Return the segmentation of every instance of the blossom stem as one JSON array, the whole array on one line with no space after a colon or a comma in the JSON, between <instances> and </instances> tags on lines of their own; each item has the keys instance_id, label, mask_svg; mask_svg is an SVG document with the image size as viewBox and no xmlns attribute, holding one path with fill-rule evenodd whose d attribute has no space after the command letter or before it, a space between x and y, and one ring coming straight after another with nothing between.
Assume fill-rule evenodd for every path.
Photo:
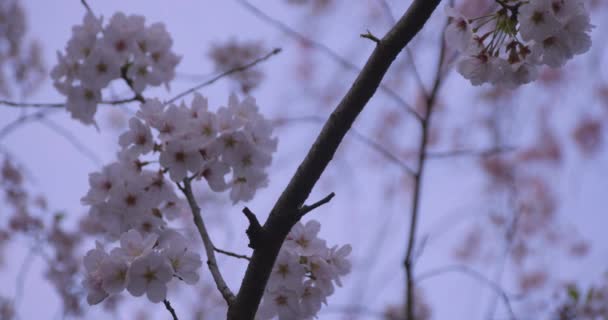
<instances>
[{"instance_id":1,"label":"blossom stem","mask_svg":"<svg viewBox=\"0 0 608 320\"><path fill-rule=\"evenodd\" d=\"M188 202L192 212L194 222L202 239L207 255L207 264L218 289L229 306L233 303L235 296L227 285L218 267L215 255L215 248L205 226L204 221L201 215L200 208L197 203L192 191L190 179L187 178L183 180L183 187L179 187L183 192Z\"/></svg>"},{"instance_id":2,"label":"blossom stem","mask_svg":"<svg viewBox=\"0 0 608 320\"><path fill-rule=\"evenodd\" d=\"M88 13L90 13L91 15L95 15L94 14L91 8L87 2L86 0L81 0L81 4L84 6Z\"/></svg>"},{"instance_id":3,"label":"blossom stem","mask_svg":"<svg viewBox=\"0 0 608 320\"><path fill-rule=\"evenodd\" d=\"M179 320L175 310L171 305L169 301L166 298L163 302L166 308L170 313L173 319L174 320Z\"/></svg>"},{"instance_id":4,"label":"blossom stem","mask_svg":"<svg viewBox=\"0 0 608 320\"><path fill-rule=\"evenodd\" d=\"M133 83L133 80L128 77L127 75L127 71L130 65L126 65L121 68L121 78L125 81L128 86L133 92L135 95L133 99L142 103L145 103L146 99L139 93L135 90Z\"/></svg>"}]
</instances>

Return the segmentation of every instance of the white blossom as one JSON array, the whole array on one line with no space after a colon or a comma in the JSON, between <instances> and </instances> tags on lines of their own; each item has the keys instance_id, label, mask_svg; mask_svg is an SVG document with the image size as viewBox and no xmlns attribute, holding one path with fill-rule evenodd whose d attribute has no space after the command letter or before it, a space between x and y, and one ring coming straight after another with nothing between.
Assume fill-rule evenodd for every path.
<instances>
[{"instance_id":1,"label":"white blossom","mask_svg":"<svg viewBox=\"0 0 608 320\"><path fill-rule=\"evenodd\" d=\"M144 236L136 230L132 229L122 235L120 238L121 251L125 257L131 261L139 257L147 255L151 252L158 239L158 235L153 233Z\"/></svg>"},{"instance_id":2,"label":"white blossom","mask_svg":"<svg viewBox=\"0 0 608 320\"><path fill-rule=\"evenodd\" d=\"M165 299L167 291L167 283L172 279L172 269L167 259L158 253L152 252L133 261L130 267L128 276L129 280L127 289L133 296L140 296L145 293L150 301L156 303L163 301Z\"/></svg>"},{"instance_id":3,"label":"white blossom","mask_svg":"<svg viewBox=\"0 0 608 320\"><path fill-rule=\"evenodd\" d=\"M149 86L167 85L174 78L176 66L181 59L171 51L172 41L163 24L158 23L146 26L144 17L135 15L129 16L119 12L112 16L108 24L104 26L102 19L87 13L82 24L73 27L72 36L68 42L64 54L58 52L58 63L51 72L55 87L63 94L67 96L66 106L72 117L86 124L94 124L93 118L97 109L97 105L102 101L102 92L112 81L122 78L138 95Z\"/></svg>"},{"instance_id":4,"label":"white blossom","mask_svg":"<svg viewBox=\"0 0 608 320\"><path fill-rule=\"evenodd\" d=\"M196 253L189 251L184 241L174 240L162 252L164 256L168 259L175 275L188 284L195 284L199 279L198 270L203 265L200 256Z\"/></svg>"},{"instance_id":5,"label":"white blossom","mask_svg":"<svg viewBox=\"0 0 608 320\"><path fill-rule=\"evenodd\" d=\"M513 88L536 80L539 66L544 65L554 68L562 66L576 55L587 52L591 45L590 31L593 27L588 13L581 0L547 0L521 1L517 0L499 4L499 8L496 12L472 19L461 16L451 8L446 9L452 21L445 31L446 41L461 51L463 56L458 60L457 71L474 85L480 85L486 83Z\"/></svg>"},{"instance_id":6,"label":"white blossom","mask_svg":"<svg viewBox=\"0 0 608 320\"><path fill-rule=\"evenodd\" d=\"M129 121L129 131L122 134L119 138L119 143L121 147L126 148L131 152L137 155L145 154L153 150L154 145L154 141L149 127L136 118L131 118Z\"/></svg>"},{"instance_id":7,"label":"white blossom","mask_svg":"<svg viewBox=\"0 0 608 320\"><path fill-rule=\"evenodd\" d=\"M317 316L323 303L327 304L327 297L334 293L334 283L341 286L340 277L350 273L351 265L347 257L351 251L350 244L341 247L335 246L330 249L325 245L325 241L317 237L321 225L316 221L312 220L304 224L298 222L289 233L280 251L269 278L265 293L256 318L260 320L271 319L278 316L279 319L311 319Z\"/></svg>"},{"instance_id":8,"label":"white blossom","mask_svg":"<svg viewBox=\"0 0 608 320\"><path fill-rule=\"evenodd\" d=\"M66 108L70 113L73 118L79 120L85 124L94 124L94 116L97 110L97 104L102 94L97 90L80 86L72 86L67 91L68 100L66 104Z\"/></svg>"},{"instance_id":9,"label":"white blossom","mask_svg":"<svg viewBox=\"0 0 608 320\"><path fill-rule=\"evenodd\" d=\"M126 258L118 251L114 250L111 254L104 259L101 263L99 271L102 279L102 289L109 294L114 294L119 293L125 289L127 284L128 262Z\"/></svg>"},{"instance_id":10,"label":"white blossom","mask_svg":"<svg viewBox=\"0 0 608 320\"><path fill-rule=\"evenodd\" d=\"M319 254L325 250L326 244L324 240L318 238L317 235L320 230L320 223L314 220L310 220L303 226L300 222L294 226L285 241L285 247L296 254L308 256Z\"/></svg>"},{"instance_id":11,"label":"white blossom","mask_svg":"<svg viewBox=\"0 0 608 320\"><path fill-rule=\"evenodd\" d=\"M556 35L561 27L560 23L551 10L551 0L534 0L522 5L519 10L520 33L523 39L527 41L531 40L542 41L548 37Z\"/></svg>"},{"instance_id":12,"label":"white blossom","mask_svg":"<svg viewBox=\"0 0 608 320\"><path fill-rule=\"evenodd\" d=\"M188 172L196 172L201 167L203 160L201 155L196 148L196 146L189 141L171 140L165 144L165 148L161 153L159 160L162 166L169 169L170 178L177 183L187 177Z\"/></svg>"},{"instance_id":13,"label":"white blossom","mask_svg":"<svg viewBox=\"0 0 608 320\"><path fill-rule=\"evenodd\" d=\"M446 29L444 33L445 40L449 45L458 51L464 52L473 40L473 34L468 19L458 12L452 7L446 6L446 12L447 16L451 18L451 20Z\"/></svg>"},{"instance_id":14,"label":"white blossom","mask_svg":"<svg viewBox=\"0 0 608 320\"><path fill-rule=\"evenodd\" d=\"M102 285L103 279L100 270L102 263L109 256L98 242L96 248L88 251L84 258L84 263L86 274L82 283L87 291L87 302L91 305L97 304L104 300L109 294L104 290Z\"/></svg>"}]
</instances>

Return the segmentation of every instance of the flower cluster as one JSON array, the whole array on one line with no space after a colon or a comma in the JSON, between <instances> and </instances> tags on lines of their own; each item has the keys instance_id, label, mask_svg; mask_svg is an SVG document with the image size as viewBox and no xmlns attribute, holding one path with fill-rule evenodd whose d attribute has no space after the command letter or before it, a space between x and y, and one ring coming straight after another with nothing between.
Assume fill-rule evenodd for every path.
<instances>
[{"instance_id":1,"label":"flower cluster","mask_svg":"<svg viewBox=\"0 0 608 320\"><path fill-rule=\"evenodd\" d=\"M305 224L299 223L294 226L285 241L278 256L269 279L264 297L256 319L270 319L276 316L281 320L298 319L310 319L316 316L321 307L322 303L327 303L326 298L334 293L334 283L341 287L340 277L350 273L351 264L347 257L351 251L350 245L328 248L325 241L317 237L320 227L319 222L312 220Z\"/></svg>"},{"instance_id":2,"label":"flower cluster","mask_svg":"<svg viewBox=\"0 0 608 320\"><path fill-rule=\"evenodd\" d=\"M246 201L253 197L257 189L267 184L266 167L271 163L272 155L277 146L277 139L272 137L272 124L262 117L253 98L248 97L241 101L234 95L230 97L228 107L219 107L216 113L209 110L207 100L197 93L189 108L185 105L163 104L157 100L147 100L129 123L129 130L119 137L119 143L122 148L118 155L119 160L89 175L90 190L82 199L83 203L91 206L90 214L102 229L109 240L120 240L121 247L107 253L102 247L89 251L85 263L88 273L85 283L89 291L89 303L98 303L110 294L117 293L125 288L136 297L146 292L151 301L156 302L165 299L166 283L174 276L189 283L197 282L198 276L195 272L200 265L200 258L186 247L184 238L167 226L167 220L176 217L183 207L170 180L178 184L185 179L205 179L212 190L218 192L230 189L230 197L233 202ZM156 164L161 165L155 169L148 168ZM155 275L146 274L153 271Z\"/></svg>"},{"instance_id":3,"label":"flower cluster","mask_svg":"<svg viewBox=\"0 0 608 320\"><path fill-rule=\"evenodd\" d=\"M582 0L533 0L529 1L512 0L508 1L496 1L500 4L498 12L473 19L464 17L451 8L448 8L448 14L452 19L445 32L446 41L463 54L458 64L458 72L475 85L487 83L512 87L531 82L537 78L539 66L544 65L554 68L561 67L574 56L588 51L591 45L591 39L589 33L592 28L589 15L584 6Z\"/></svg>"},{"instance_id":4,"label":"flower cluster","mask_svg":"<svg viewBox=\"0 0 608 320\"><path fill-rule=\"evenodd\" d=\"M136 230L132 229L120 236L120 246L112 249L109 253L98 243L96 248L88 251L84 258L84 262L87 274L83 284L88 291L87 300L88 304L98 304L110 295L119 293L126 289L134 296L140 296L145 293L150 301L157 303L162 301L166 298L167 284L175 277L189 284L195 284L199 278L197 271L202 264L199 254L189 251L186 239L175 231L168 229L159 234L149 233L144 236Z\"/></svg>"},{"instance_id":5,"label":"flower cluster","mask_svg":"<svg viewBox=\"0 0 608 320\"><path fill-rule=\"evenodd\" d=\"M251 200L258 188L266 187L268 178L265 170L270 164L277 147L277 139L272 137L273 124L260 114L255 101L251 96L241 101L234 94L229 97L228 105L218 108L217 112L209 112L207 100L200 95L195 95L191 107L171 105L166 107L157 100L151 100L143 105L137 115L142 121L133 118L130 122L130 131L120 138L120 144L133 154L149 152L156 145L160 146L160 165L167 169L172 181L179 182L189 175L205 179L213 191L218 192L230 189L230 198L234 202ZM159 133L160 144L153 143L150 133L150 128L156 129ZM231 178L226 179L227 173L231 173Z\"/></svg>"},{"instance_id":6,"label":"flower cluster","mask_svg":"<svg viewBox=\"0 0 608 320\"><path fill-rule=\"evenodd\" d=\"M122 13L116 13L104 28L101 18L97 18L89 13L85 17L82 25L73 26L72 37L67 43L65 54L58 52L58 65L50 72L58 91L68 97L66 107L73 117L86 124L93 124L97 106L102 100L102 90L114 79L123 79L134 92L140 93L148 86L159 86L163 83L168 86L168 82L174 78L176 66L181 59L171 51L172 39L161 22L146 26L144 17L135 15L127 16Z\"/></svg>"}]
</instances>

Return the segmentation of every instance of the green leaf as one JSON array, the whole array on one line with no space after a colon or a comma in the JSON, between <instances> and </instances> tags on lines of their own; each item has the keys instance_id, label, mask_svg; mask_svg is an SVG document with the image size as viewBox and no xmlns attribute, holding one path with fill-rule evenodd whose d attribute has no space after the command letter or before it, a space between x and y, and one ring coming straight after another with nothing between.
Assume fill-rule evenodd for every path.
<instances>
[{"instance_id":1,"label":"green leaf","mask_svg":"<svg viewBox=\"0 0 608 320\"><path fill-rule=\"evenodd\" d=\"M567 289L569 297L573 300L573 301L578 302L580 295L580 294L576 285L569 285Z\"/></svg>"}]
</instances>

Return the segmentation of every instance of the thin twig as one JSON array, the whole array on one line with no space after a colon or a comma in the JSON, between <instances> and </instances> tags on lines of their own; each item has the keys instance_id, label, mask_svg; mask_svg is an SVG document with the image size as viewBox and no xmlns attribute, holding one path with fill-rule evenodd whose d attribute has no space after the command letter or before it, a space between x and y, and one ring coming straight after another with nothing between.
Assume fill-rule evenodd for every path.
<instances>
[{"instance_id":1,"label":"thin twig","mask_svg":"<svg viewBox=\"0 0 608 320\"><path fill-rule=\"evenodd\" d=\"M35 121L43 118L49 114L53 111L56 111L60 109L46 109L33 113L23 115L19 117L5 126L0 129L0 141L10 133L18 128L22 125L28 122Z\"/></svg>"},{"instance_id":2,"label":"thin twig","mask_svg":"<svg viewBox=\"0 0 608 320\"><path fill-rule=\"evenodd\" d=\"M109 105L117 105L124 104L137 101L143 102L141 101L141 97L140 95L136 95L135 97L129 98L111 101L104 101L100 102L100 104Z\"/></svg>"},{"instance_id":3,"label":"thin twig","mask_svg":"<svg viewBox=\"0 0 608 320\"><path fill-rule=\"evenodd\" d=\"M364 144L384 157L389 161L398 166L405 171L406 174L413 176L415 171L407 164L385 147L380 144L369 137L359 132L356 128L351 128L347 135L351 135L356 140ZM322 124L327 120L319 116L303 116L305 117L283 118L278 118L274 120L275 125L280 125L284 123L293 122L295 123L300 122L310 122Z\"/></svg>"},{"instance_id":4,"label":"thin twig","mask_svg":"<svg viewBox=\"0 0 608 320\"><path fill-rule=\"evenodd\" d=\"M372 41L377 45L379 45L381 41L381 40L374 35L368 30L367 31L365 34L361 34L360 37L368 39Z\"/></svg>"},{"instance_id":5,"label":"thin twig","mask_svg":"<svg viewBox=\"0 0 608 320\"><path fill-rule=\"evenodd\" d=\"M501 283L511 251L513 247L515 238L519 227L519 220L522 214L522 210L517 205L517 201L519 194L519 189L516 187L517 167L513 167L509 171L507 175L508 180L504 182L506 187L507 197L507 206L516 212L506 227L504 236L506 241L505 246L498 263L493 279L497 283ZM502 144L504 138L497 126L500 124L497 122L501 120L500 114L495 114L493 123L494 143L498 145ZM494 297L488 304L485 314L485 318L488 319L493 318L497 304L497 297Z\"/></svg>"},{"instance_id":6,"label":"thin twig","mask_svg":"<svg viewBox=\"0 0 608 320\"><path fill-rule=\"evenodd\" d=\"M215 251L215 247L212 242L206 228L198 205L192 191L190 180L187 177L183 182L183 187L179 187L183 192L188 202L192 212L194 222L202 239L208 259L207 264L218 289L229 306L233 303L235 296L227 285L218 267L214 251Z\"/></svg>"},{"instance_id":7,"label":"thin twig","mask_svg":"<svg viewBox=\"0 0 608 320\"><path fill-rule=\"evenodd\" d=\"M425 272L416 277L415 282L418 283L424 280L447 273L454 272L460 273L468 276L473 278L477 280L491 289L502 299L505 306L509 314L511 320L516 319L514 312L511 305L509 297L503 288L497 283L485 276L481 273L463 265L450 265L439 268Z\"/></svg>"},{"instance_id":8,"label":"thin twig","mask_svg":"<svg viewBox=\"0 0 608 320\"><path fill-rule=\"evenodd\" d=\"M165 306L165 307L170 313L173 319L174 320L178 320L178 317L175 310L171 305L169 301L166 299L164 299L163 302Z\"/></svg>"},{"instance_id":9,"label":"thin twig","mask_svg":"<svg viewBox=\"0 0 608 320\"><path fill-rule=\"evenodd\" d=\"M518 148L512 147L507 146L505 147L497 147L486 149L477 150L475 149L465 149L445 151L427 151L427 158L431 159L438 159L456 157L482 157L511 152L515 151Z\"/></svg>"},{"instance_id":10,"label":"thin twig","mask_svg":"<svg viewBox=\"0 0 608 320\"><path fill-rule=\"evenodd\" d=\"M0 104L13 107L26 107L47 108L58 108L62 107L66 104L64 103L20 103L12 101L4 100L0 100Z\"/></svg>"},{"instance_id":11,"label":"thin twig","mask_svg":"<svg viewBox=\"0 0 608 320\"><path fill-rule=\"evenodd\" d=\"M249 63L228 70L218 75L211 79L189 89L177 95L166 102L165 105L172 103L179 99L213 83L222 78L235 73L244 71L260 63L281 52L281 48L276 48L267 54Z\"/></svg>"},{"instance_id":12,"label":"thin twig","mask_svg":"<svg viewBox=\"0 0 608 320\"><path fill-rule=\"evenodd\" d=\"M300 208L299 213L302 216L311 211L329 202L335 196L335 192L331 192L331 193L322 199L316 202L311 205L304 205Z\"/></svg>"},{"instance_id":13,"label":"thin twig","mask_svg":"<svg viewBox=\"0 0 608 320\"><path fill-rule=\"evenodd\" d=\"M126 65L121 68L121 77L134 94L134 98L133 99L142 103L142 104L146 102L146 99L138 92L137 91L134 86L133 80L128 77L127 72L129 67L130 66Z\"/></svg>"},{"instance_id":14,"label":"thin twig","mask_svg":"<svg viewBox=\"0 0 608 320\"><path fill-rule=\"evenodd\" d=\"M89 5L86 0L81 0L81 4L84 6L88 13L91 13L89 14L94 15L93 11Z\"/></svg>"},{"instance_id":15,"label":"thin twig","mask_svg":"<svg viewBox=\"0 0 608 320\"><path fill-rule=\"evenodd\" d=\"M61 108L65 106L65 103L33 103L29 102L21 103L12 101L4 100L0 100L0 105L11 106L9 107L26 108ZM109 105L117 105L124 104L132 102L139 100L138 97L133 97L131 98L127 98L118 100L110 101L102 101L98 104Z\"/></svg>"},{"instance_id":16,"label":"thin twig","mask_svg":"<svg viewBox=\"0 0 608 320\"><path fill-rule=\"evenodd\" d=\"M92 161L95 165L101 165L102 163L101 159L93 150L89 148L77 138L78 137L65 128L55 123L49 119L44 117L38 119L40 123L48 128L57 134L62 137L71 144L74 148L76 150L84 156Z\"/></svg>"},{"instance_id":17,"label":"thin twig","mask_svg":"<svg viewBox=\"0 0 608 320\"><path fill-rule=\"evenodd\" d=\"M214 247L214 250L219 253L236 258L248 260L252 260L251 259L249 256L245 255L243 255L228 251L220 249L216 247Z\"/></svg>"},{"instance_id":18,"label":"thin twig","mask_svg":"<svg viewBox=\"0 0 608 320\"><path fill-rule=\"evenodd\" d=\"M427 150L431 126L431 121L437 95L443 79L442 72L442 68L445 55L446 47L442 32L440 35L440 49L433 86L426 99L426 110L425 114L422 118L421 129L422 130L418 152L418 166L414 176L414 184L412 198L412 204L410 214L409 231L407 241L407 249L404 264L406 276L406 294L405 309L406 319L414 319L414 312L415 300L413 275L414 263L414 249L416 240L417 224L420 213L420 205L424 172L427 156Z\"/></svg>"},{"instance_id":19,"label":"thin twig","mask_svg":"<svg viewBox=\"0 0 608 320\"><path fill-rule=\"evenodd\" d=\"M343 67L347 69L358 73L362 71L361 68L349 61L327 46L310 38L290 27L286 24L270 16L257 7L245 0L234 0L250 12L259 19L273 26L281 31L285 34L317 50L341 65ZM387 85L381 83L379 86L380 90L392 99L409 114L410 114L416 119L420 121L420 115L403 98Z\"/></svg>"}]
</instances>

